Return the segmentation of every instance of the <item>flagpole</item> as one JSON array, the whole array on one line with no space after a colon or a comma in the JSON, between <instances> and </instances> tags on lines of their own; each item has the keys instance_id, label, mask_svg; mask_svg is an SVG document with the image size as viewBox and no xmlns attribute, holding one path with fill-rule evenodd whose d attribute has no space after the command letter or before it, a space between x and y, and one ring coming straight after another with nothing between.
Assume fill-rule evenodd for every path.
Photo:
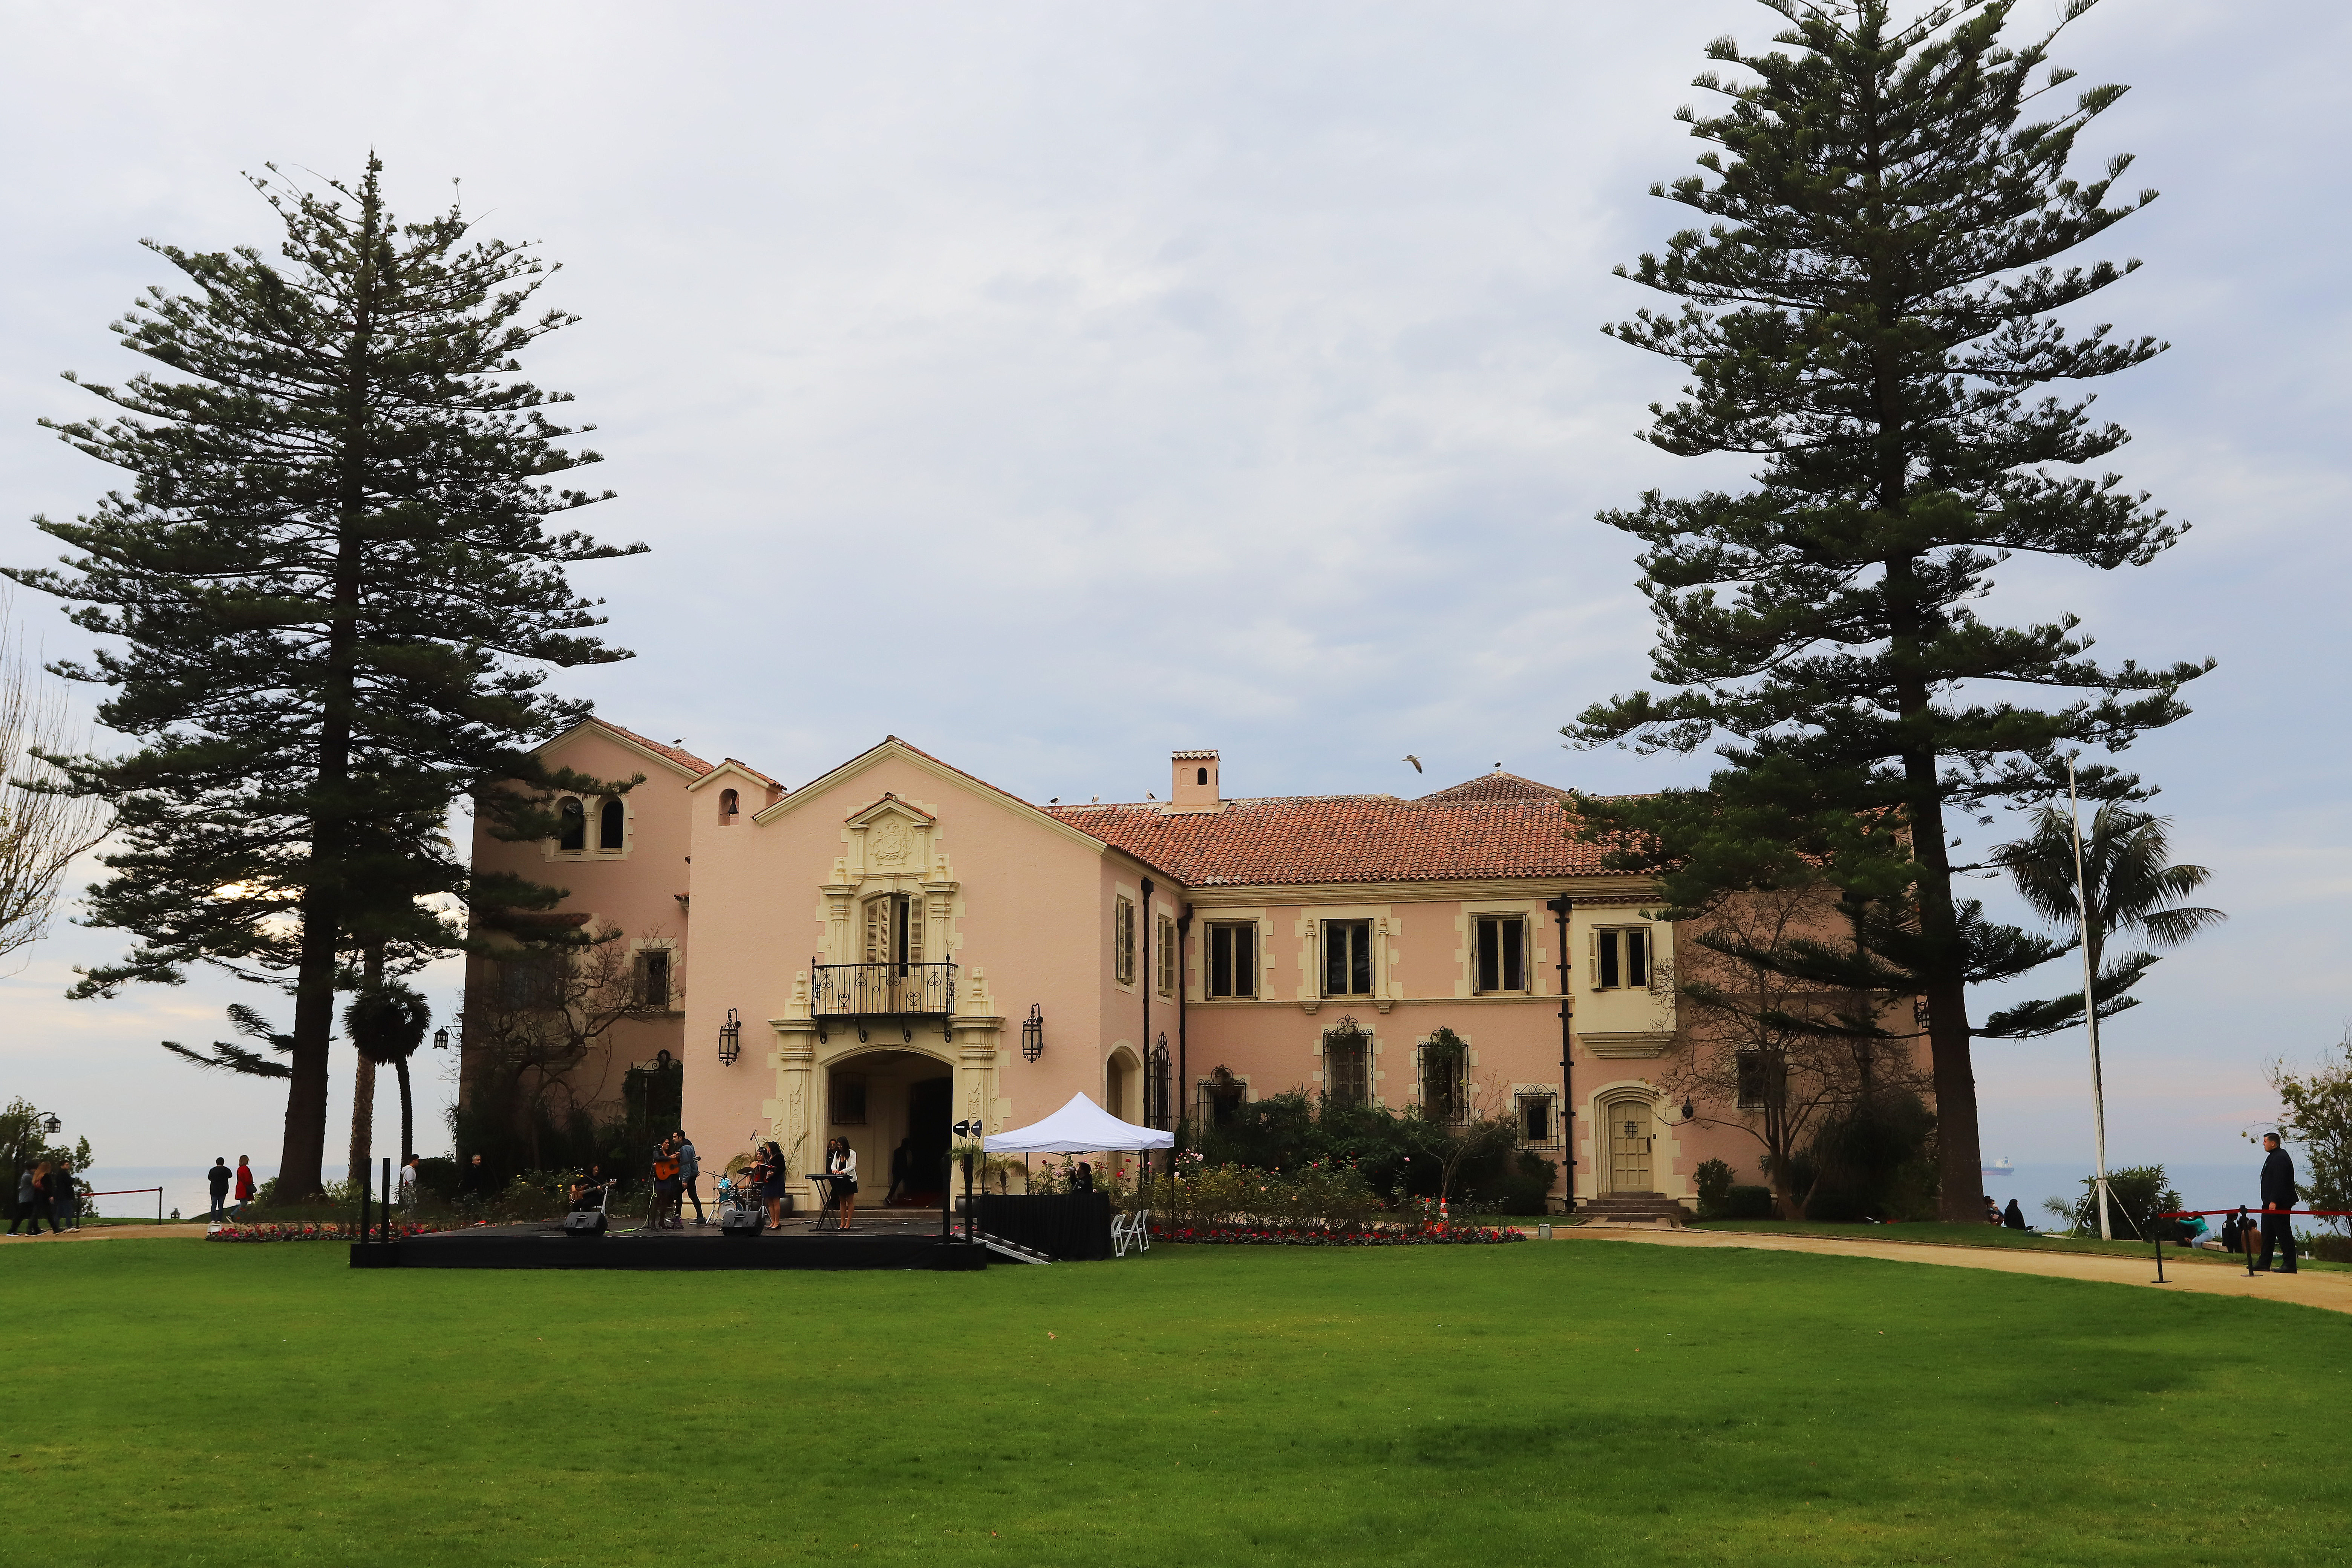
<instances>
[{"instance_id":1,"label":"flagpole","mask_svg":"<svg viewBox=\"0 0 2352 1568\"><path fill-rule=\"evenodd\" d=\"M2105 1155L2103 1089L2095 995L2095 964L2087 896L2074 758L2068 758L2070 816L2076 876L2076 890L2084 974L2085 1019L2094 1102L2095 1182L2101 1239L2112 1240Z\"/></svg>"}]
</instances>

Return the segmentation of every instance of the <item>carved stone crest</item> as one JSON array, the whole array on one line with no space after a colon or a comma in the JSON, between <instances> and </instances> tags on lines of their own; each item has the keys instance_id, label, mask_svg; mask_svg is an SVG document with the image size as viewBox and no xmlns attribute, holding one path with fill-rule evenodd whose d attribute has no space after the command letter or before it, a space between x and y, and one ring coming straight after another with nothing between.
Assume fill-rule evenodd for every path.
<instances>
[{"instance_id":1,"label":"carved stone crest","mask_svg":"<svg viewBox=\"0 0 2352 1568\"><path fill-rule=\"evenodd\" d=\"M874 827L869 837L869 858L877 864L895 864L906 862L909 855L911 836L906 822L894 817L883 821Z\"/></svg>"}]
</instances>

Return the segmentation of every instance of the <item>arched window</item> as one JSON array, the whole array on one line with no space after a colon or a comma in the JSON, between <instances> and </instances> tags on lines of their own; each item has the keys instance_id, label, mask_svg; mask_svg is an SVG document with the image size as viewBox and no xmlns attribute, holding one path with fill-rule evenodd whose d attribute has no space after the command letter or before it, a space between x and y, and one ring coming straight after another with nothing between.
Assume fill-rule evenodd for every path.
<instances>
[{"instance_id":1,"label":"arched window","mask_svg":"<svg viewBox=\"0 0 2352 1568\"><path fill-rule=\"evenodd\" d=\"M739 792L731 788L721 791L719 802L719 820L721 825L730 825L739 812Z\"/></svg>"},{"instance_id":2,"label":"arched window","mask_svg":"<svg viewBox=\"0 0 2352 1568\"><path fill-rule=\"evenodd\" d=\"M575 798L564 798L559 807L560 827L557 849L565 852L580 852L585 848L585 815L582 802Z\"/></svg>"},{"instance_id":3,"label":"arched window","mask_svg":"<svg viewBox=\"0 0 2352 1568\"><path fill-rule=\"evenodd\" d=\"M608 799L602 805L599 816L599 850L618 851L624 847L625 807L619 799Z\"/></svg>"},{"instance_id":4,"label":"arched window","mask_svg":"<svg viewBox=\"0 0 2352 1568\"><path fill-rule=\"evenodd\" d=\"M1208 770L1204 767L1196 769L1196 784L1205 786L1208 783Z\"/></svg>"}]
</instances>

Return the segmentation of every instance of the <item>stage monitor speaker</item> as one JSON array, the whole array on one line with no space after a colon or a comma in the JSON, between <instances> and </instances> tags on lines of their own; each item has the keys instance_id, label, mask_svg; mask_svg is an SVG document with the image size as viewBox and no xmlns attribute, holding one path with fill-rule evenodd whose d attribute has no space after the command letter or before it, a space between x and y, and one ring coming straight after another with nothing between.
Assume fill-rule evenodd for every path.
<instances>
[{"instance_id":1,"label":"stage monitor speaker","mask_svg":"<svg viewBox=\"0 0 2352 1568\"><path fill-rule=\"evenodd\" d=\"M580 1238L593 1238L604 1236L607 1226L607 1216L602 1212L583 1212L568 1213L562 1223L563 1231L569 1237Z\"/></svg>"},{"instance_id":2,"label":"stage monitor speaker","mask_svg":"<svg viewBox=\"0 0 2352 1568\"><path fill-rule=\"evenodd\" d=\"M762 1213L740 1211L730 1209L720 1215L719 1223L722 1235L729 1237L757 1237L764 1227L766 1216Z\"/></svg>"}]
</instances>

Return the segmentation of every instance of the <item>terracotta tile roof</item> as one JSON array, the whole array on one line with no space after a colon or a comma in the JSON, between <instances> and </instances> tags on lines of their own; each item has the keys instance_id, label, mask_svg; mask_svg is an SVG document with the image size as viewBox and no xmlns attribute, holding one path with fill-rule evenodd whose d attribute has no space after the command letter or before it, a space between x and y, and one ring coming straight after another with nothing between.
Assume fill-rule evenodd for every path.
<instances>
[{"instance_id":1,"label":"terracotta tile roof","mask_svg":"<svg viewBox=\"0 0 2352 1568\"><path fill-rule=\"evenodd\" d=\"M1419 798L1425 802L1456 802L1478 800L1524 799L1559 800L1566 796L1569 791L1497 770L1477 778Z\"/></svg>"},{"instance_id":2,"label":"terracotta tile roof","mask_svg":"<svg viewBox=\"0 0 2352 1568\"><path fill-rule=\"evenodd\" d=\"M697 756L676 746L663 744L615 724L592 713L583 722L596 725L618 736L666 757L682 767L690 769L698 776L711 772L712 764Z\"/></svg>"},{"instance_id":3,"label":"terracotta tile roof","mask_svg":"<svg viewBox=\"0 0 2352 1568\"><path fill-rule=\"evenodd\" d=\"M722 767L730 765L780 793L789 793L782 783L737 758L729 755L719 766Z\"/></svg>"},{"instance_id":4,"label":"terracotta tile roof","mask_svg":"<svg viewBox=\"0 0 2352 1568\"><path fill-rule=\"evenodd\" d=\"M1156 803L1048 806L1052 816L1117 846L1193 887L1558 877L1602 873L1604 848L1569 841L1559 791L1509 775L1491 775L1416 801L1377 795L1229 800L1220 813L1169 813Z\"/></svg>"}]
</instances>

